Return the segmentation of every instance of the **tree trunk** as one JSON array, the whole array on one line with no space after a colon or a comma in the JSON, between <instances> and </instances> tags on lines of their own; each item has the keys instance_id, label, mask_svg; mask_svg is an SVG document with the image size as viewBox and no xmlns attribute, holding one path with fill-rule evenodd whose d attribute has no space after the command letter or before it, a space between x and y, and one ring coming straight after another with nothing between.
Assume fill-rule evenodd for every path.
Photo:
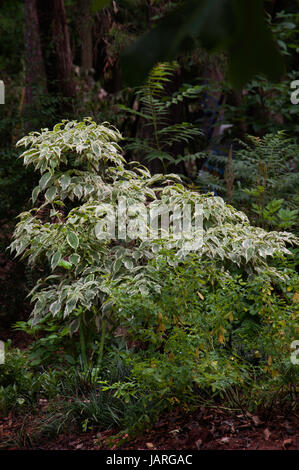
<instances>
[{"instance_id":1,"label":"tree trunk","mask_svg":"<svg viewBox=\"0 0 299 470\"><path fill-rule=\"evenodd\" d=\"M53 0L53 9L52 36L55 50L57 78L60 81L62 94L67 97L73 97L75 94L75 84L73 78L73 69L72 54L70 45L70 41L66 17L66 13L64 4L64 0Z\"/></svg>"},{"instance_id":2,"label":"tree trunk","mask_svg":"<svg viewBox=\"0 0 299 470\"><path fill-rule=\"evenodd\" d=\"M46 77L42 54L39 24L37 10L36 0L25 0L25 81L26 85L25 100L26 104L38 106L40 95L46 92Z\"/></svg>"},{"instance_id":3,"label":"tree trunk","mask_svg":"<svg viewBox=\"0 0 299 470\"><path fill-rule=\"evenodd\" d=\"M90 0L79 0L78 8L79 18L78 27L78 31L80 36L81 50L81 65L83 73L85 77L87 76L89 71L93 68L93 49L92 32L93 20L92 16L90 12Z\"/></svg>"},{"instance_id":4,"label":"tree trunk","mask_svg":"<svg viewBox=\"0 0 299 470\"><path fill-rule=\"evenodd\" d=\"M48 87L52 94L60 94L65 97L71 97L75 96L76 90L73 75L73 66L72 53L70 45L70 40L65 9L64 0L38 0L38 12L42 35L43 54L45 59L48 83Z\"/></svg>"}]
</instances>

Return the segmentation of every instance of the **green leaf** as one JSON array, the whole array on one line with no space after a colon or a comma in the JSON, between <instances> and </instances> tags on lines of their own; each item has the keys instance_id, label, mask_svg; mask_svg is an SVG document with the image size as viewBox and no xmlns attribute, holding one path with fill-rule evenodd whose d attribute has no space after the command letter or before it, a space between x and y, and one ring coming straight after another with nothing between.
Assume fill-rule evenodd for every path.
<instances>
[{"instance_id":1,"label":"green leaf","mask_svg":"<svg viewBox=\"0 0 299 470\"><path fill-rule=\"evenodd\" d=\"M111 0L93 0L91 4L91 11L95 13L96 12L102 9L107 6L111 3Z\"/></svg>"},{"instance_id":2,"label":"green leaf","mask_svg":"<svg viewBox=\"0 0 299 470\"><path fill-rule=\"evenodd\" d=\"M247 263L251 258L252 258L255 253L255 251L253 247L249 247L245 252L245 257Z\"/></svg>"},{"instance_id":3,"label":"green leaf","mask_svg":"<svg viewBox=\"0 0 299 470\"><path fill-rule=\"evenodd\" d=\"M36 186L32 192L32 200L33 204L34 204L40 192L40 188L38 185L37 188Z\"/></svg>"},{"instance_id":4,"label":"green leaf","mask_svg":"<svg viewBox=\"0 0 299 470\"><path fill-rule=\"evenodd\" d=\"M77 185L76 187L75 185L74 192L75 196L79 199L81 199L81 198L83 194L83 189L81 185Z\"/></svg>"},{"instance_id":5,"label":"green leaf","mask_svg":"<svg viewBox=\"0 0 299 470\"><path fill-rule=\"evenodd\" d=\"M124 111L128 112L137 116L139 116L147 120L148 120L152 117L150 115L139 112L124 105L118 105L119 108Z\"/></svg>"},{"instance_id":6,"label":"green leaf","mask_svg":"<svg viewBox=\"0 0 299 470\"><path fill-rule=\"evenodd\" d=\"M69 257L69 261L73 264L77 265L80 261L80 255L79 255L75 253L73 254Z\"/></svg>"},{"instance_id":7,"label":"green leaf","mask_svg":"<svg viewBox=\"0 0 299 470\"><path fill-rule=\"evenodd\" d=\"M131 85L139 85L157 62L173 60L181 54L192 50L196 44L193 38L197 38L208 51L223 50L227 52L229 57L229 77L234 87L239 88L256 74L262 73L275 82L283 73L284 69L282 60L265 22L262 0L203 0L186 0L163 18L157 25L144 36L128 48L122 55L121 60L124 79Z\"/></svg>"},{"instance_id":8,"label":"green leaf","mask_svg":"<svg viewBox=\"0 0 299 470\"><path fill-rule=\"evenodd\" d=\"M101 155L101 149L98 143L97 142L93 142L91 145L91 148L94 154L98 157L102 156Z\"/></svg>"},{"instance_id":9,"label":"green leaf","mask_svg":"<svg viewBox=\"0 0 299 470\"><path fill-rule=\"evenodd\" d=\"M47 187L47 185L50 180L52 176L50 172L48 172L44 174L43 175L40 180L39 183L40 188L43 190Z\"/></svg>"},{"instance_id":10,"label":"green leaf","mask_svg":"<svg viewBox=\"0 0 299 470\"><path fill-rule=\"evenodd\" d=\"M58 251L52 256L51 261L51 269L54 270L58 264L61 259L61 253Z\"/></svg>"},{"instance_id":11,"label":"green leaf","mask_svg":"<svg viewBox=\"0 0 299 470\"><path fill-rule=\"evenodd\" d=\"M111 300L107 302L103 305L102 310L103 314L107 315L107 314L111 312L113 305L113 301Z\"/></svg>"},{"instance_id":12,"label":"green leaf","mask_svg":"<svg viewBox=\"0 0 299 470\"><path fill-rule=\"evenodd\" d=\"M55 198L56 194L56 188L53 186L49 188L48 189L45 194L45 198L48 202L52 202Z\"/></svg>"},{"instance_id":13,"label":"green leaf","mask_svg":"<svg viewBox=\"0 0 299 470\"><path fill-rule=\"evenodd\" d=\"M65 354L64 356L68 363L72 365L74 365L76 362L73 356L69 355L70 354Z\"/></svg>"},{"instance_id":14,"label":"green leaf","mask_svg":"<svg viewBox=\"0 0 299 470\"><path fill-rule=\"evenodd\" d=\"M71 179L69 175L67 174L63 174L59 179L59 183L62 188L63 191L65 191L69 185L71 181Z\"/></svg>"},{"instance_id":15,"label":"green leaf","mask_svg":"<svg viewBox=\"0 0 299 470\"><path fill-rule=\"evenodd\" d=\"M67 241L70 246L74 249L76 250L78 248L79 244L79 240L77 236L74 232L68 232L67 237Z\"/></svg>"},{"instance_id":16,"label":"green leaf","mask_svg":"<svg viewBox=\"0 0 299 470\"><path fill-rule=\"evenodd\" d=\"M76 332L78 331L80 324L80 320L81 319L77 318L75 319L70 323L69 330L71 335L72 335Z\"/></svg>"},{"instance_id":17,"label":"green leaf","mask_svg":"<svg viewBox=\"0 0 299 470\"><path fill-rule=\"evenodd\" d=\"M58 300L54 302L50 305L49 309L50 311L53 315L54 316L60 311L61 307L61 304Z\"/></svg>"},{"instance_id":18,"label":"green leaf","mask_svg":"<svg viewBox=\"0 0 299 470\"><path fill-rule=\"evenodd\" d=\"M123 262L124 266L129 270L132 270L134 266L133 262L131 262L133 261L129 259L125 259Z\"/></svg>"},{"instance_id":19,"label":"green leaf","mask_svg":"<svg viewBox=\"0 0 299 470\"><path fill-rule=\"evenodd\" d=\"M68 270L70 270L72 268L72 264L69 262L65 260L60 260L57 265L60 267L62 267Z\"/></svg>"},{"instance_id":20,"label":"green leaf","mask_svg":"<svg viewBox=\"0 0 299 470\"><path fill-rule=\"evenodd\" d=\"M64 312L64 319L67 316L75 309L77 301L77 296L73 297L66 303L66 306Z\"/></svg>"}]
</instances>

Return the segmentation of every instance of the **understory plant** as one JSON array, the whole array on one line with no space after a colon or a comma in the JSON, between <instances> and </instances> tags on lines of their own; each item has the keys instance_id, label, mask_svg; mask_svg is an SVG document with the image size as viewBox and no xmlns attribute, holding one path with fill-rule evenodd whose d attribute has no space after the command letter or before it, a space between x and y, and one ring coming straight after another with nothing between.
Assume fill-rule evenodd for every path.
<instances>
[{"instance_id":1,"label":"understory plant","mask_svg":"<svg viewBox=\"0 0 299 470\"><path fill-rule=\"evenodd\" d=\"M224 180L208 174L206 178L201 174L202 183L209 187L216 187L218 192L229 199L237 207L243 208L254 223L267 229L289 230L298 231L298 191L299 187L298 166L299 162L298 146L294 139L287 137L283 131L279 131L275 134L268 134L261 138L253 136L247 136L247 141L238 142L242 146L233 153L232 157L212 155L208 159L213 163L226 168Z\"/></svg>"},{"instance_id":2,"label":"understory plant","mask_svg":"<svg viewBox=\"0 0 299 470\"><path fill-rule=\"evenodd\" d=\"M128 397L133 391L143 405L144 413L139 419L151 419L151 400L155 405L155 413L178 405L188 408L203 399L219 396L224 397L232 391L242 391L242 399L235 402L234 406L256 408L274 402L277 392L289 397L289 402L294 402L297 390L298 365L291 363L291 344L298 335L298 297L299 277L294 271L288 270L289 280L283 282L260 275L248 278L239 270L226 270L216 261L202 261L199 266L197 257L190 255L187 260L179 262L175 259L170 267L165 258L150 261L152 285L146 294L141 293L136 279L130 278L120 284L116 283L113 293L115 314L119 317L126 332L127 341L132 346L121 354L131 371L126 381L116 383L106 388L114 391L117 397Z\"/></svg>"},{"instance_id":3,"label":"understory plant","mask_svg":"<svg viewBox=\"0 0 299 470\"><path fill-rule=\"evenodd\" d=\"M173 86L173 80L178 67L177 62L161 62L154 67L150 72L146 83L136 91L135 107L129 108L123 105L119 106L122 110L134 116L135 120L139 119L141 123L141 128L136 137L127 139L126 150L137 156L139 161L141 155L143 160L150 161L155 160L159 160L162 164L165 173L170 164L177 164L192 159L199 158L199 152L195 154L190 153L190 143L204 134L198 126L182 120L176 122L172 122L171 117L171 111L172 107L183 104L187 99L198 98L199 94L203 87L199 86L185 86L174 92L169 92L166 87ZM179 149L182 154L177 154ZM138 103L138 109L136 109L136 103Z\"/></svg>"},{"instance_id":4,"label":"understory plant","mask_svg":"<svg viewBox=\"0 0 299 470\"><path fill-rule=\"evenodd\" d=\"M263 275L267 278L287 279L287 273L271 267L270 259L282 259L290 253L288 247L298 241L292 234L285 232L268 232L258 227L251 226L245 214L224 203L223 199L212 194L203 194L187 189L176 175L151 175L147 169L138 164L127 165L122 155L118 142L121 137L118 131L107 123L98 124L87 118L82 121L64 121L49 129L33 132L19 141L17 145L27 147L22 155L25 165L32 165L40 175L39 184L32 191L33 208L20 214L10 249L26 260L40 276L30 294L34 307L26 328L37 334L39 354L50 346L53 351L57 345L62 354L69 335L74 346L67 350L67 354L72 356L86 368L91 364L100 371L105 356L118 328L122 326L122 319L113 308L114 300L111 289L116 281L120 286L130 278L137 286L140 294L146 294L153 285L159 293L160 288L152 277L156 269L151 263L153 259L158 259L170 265L187 260L191 253L198 266L206 260L213 260L228 271L240 270L247 276ZM117 217L120 200L125 201L128 224L136 228L137 206L141 204L149 210L163 214L166 208L189 206L193 209L199 206L202 224L191 232L182 232L178 238L171 227L167 237L162 229L153 238L150 226L146 237L142 231L135 231L136 237L119 235L122 228L122 217ZM107 227L115 221L115 232L113 237ZM190 246L190 242L201 240L195 249ZM170 213L170 221L175 222L175 210ZM44 328L45 338L44 345L40 337ZM195 220L194 210L190 222Z\"/></svg>"},{"instance_id":5,"label":"understory plant","mask_svg":"<svg viewBox=\"0 0 299 470\"><path fill-rule=\"evenodd\" d=\"M98 430L106 430L110 428L118 429L121 425L126 412L126 405L123 400L115 398L110 391L105 391L98 385L90 371L83 371L70 365L61 368L57 363L55 368L34 365L27 351L11 348L8 342L5 363L0 365L0 418L5 417L12 413L18 416L19 421L23 419L23 425L13 433L4 431L1 435L0 444L0 449L19 448L31 447L45 437L52 438L64 431L86 431L96 425ZM119 364L114 364L110 362L109 367L113 369L112 374L106 365L103 376L111 384L125 378L126 369Z\"/></svg>"},{"instance_id":6,"label":"understory plant","mask_svg":"<svg viewBox=\"0 0 299 470\"><path fill-rule=\"evenodd\" d=\"M10 341L6 343L5 363L0 364L0 416L5 416L12 411L23 413L29 410L33 411L37 407L39 400L44 398L49 399L56 398L58 387L58 374L53 370L49 370L41 369L38 371L32 367L32 362L30 361L28 352L11 347Z\"/></svg>"}]
</instances>

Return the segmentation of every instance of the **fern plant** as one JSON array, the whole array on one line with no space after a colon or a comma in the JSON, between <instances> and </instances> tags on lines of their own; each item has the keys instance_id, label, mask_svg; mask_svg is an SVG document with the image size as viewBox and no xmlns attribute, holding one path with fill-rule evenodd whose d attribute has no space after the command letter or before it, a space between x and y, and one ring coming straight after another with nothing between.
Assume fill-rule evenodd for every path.
<instances>
[{"instance_id":1,"label":"fern plant","mask_svg":"<svg viewBox=\"0 0 299 470\"><path fill-rule=\"evenodd\" d=\"M33 267L42 266L46 267L30 294L34 307L29 326L52 322L73 335L78 331L83 362L87 364L89 357L99 356L100 363L104 352L106 337L119 325L119 319L111 314L113 299L108 301L112 284L125 282L130 277L141 293L145 294L151 284L160 289L153 280L149 263L151 259L161 257L171 264L174 258L178 261L188 258L189 251L185 249L189 236L177 238L171 231L166 238L162 232L154 239L137 235L133 240L130 236L121 237L117 229L114 237L104 236L100 229L103 223L103 216L107 216L107 203L110 211L117 213L119 199L124 198L127 204L127 215L133 218L128 223L134 222L134 216L131 212L136 204L143 204L150 209L163 212L165 207L183 206L188 204L192 207L199 205L202 211L202 226L192 234L195 240L200 236L202 240L201 246L191 251L199 263L205 259L211 259L229 269L240 269L246 273L263 272L270 276L279 274L269 265L269 257L281 257L289 253L285 243L298 243L293 235L286 233L267 232L260 228L251 226L245 214L224 203L222 199L211 194L205 195L186 189L176 175L151 175L148 170L137 164L132 168L128 169L117 142L121 137L117 130L106 123L99 125L87 118L82 122L64 121L49 129L31 133L18 142L18 146L28 147L22 154L25 165L32 165L40 174L39 185L32 191L32 201L37 205L37 196L45 201L40 205L20 214L11 245L11 250L24 259ZM40 218L40 210L48 208L48 218ZM64 342L54 329L61 346ZM123 224L120 216L116 224Z\"/></svg>"},{"instance_id":2,"label":"fern plant","mask_svg":"<svg viewBox=\"0 0 299 470\"><path fill-rule=\"evenodd\" d=\"M165 172L170 164L174 164L194 158L199 156L189 154L176 156L172 150L172 146L177 143L188 145L191 140L203 135L201 130L196 126L187 122L169 123L170 113L170 107L177 104L187 98L191 99L197 97L201 87L192 87L185 89L180 92L175 92L170 96L166 96L166 85L170 83L177 68L177 62L169 63L166 62L158 64L152 69L144 86L138 89L136 96L141 106L140 112L122 105L118 106L123 110L143 119L146 127L150 127L152 133L152 137L144 139L128 139L129 143L125 146L127 150L136 152L145 155L145 160L150 161L157 159L161 161Z\"/></svg>"},{"instance_id":3,"label":"fern plant","mask_svg":"<svg viewBox=\"0 0 299 470\"><path fill-rule=\"evenodd\" d=\"M298 148L294 140L286 137L282 130L274 134L267 134L262 138L248 136L248 142L240 142L241 148L235 152L233 160L225 156L209 155L208 158L214 163L226 168L224 179L208 174L200 174L199 185L211 188L217 188L217 192L226 197L236 205L245 208L252 220L266 228L287 229L296 229L298 210L298 198L299 180L298 175L299 155Z\"/></svg>"}]
</instances>

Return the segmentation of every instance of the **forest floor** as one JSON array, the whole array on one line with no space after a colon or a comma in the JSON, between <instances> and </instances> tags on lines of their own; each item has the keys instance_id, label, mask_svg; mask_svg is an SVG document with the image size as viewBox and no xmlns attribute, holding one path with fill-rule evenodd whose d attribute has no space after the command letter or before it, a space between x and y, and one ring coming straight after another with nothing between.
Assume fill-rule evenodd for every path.
<instances>
[{"instance_id":1,"label":"forest floor","mask_svg":"<svg viewBox=\"0 0 299 470\"><path fill-rule=\"evenodd\" d=\"M201 407L192 413L184 413L179 409L163 416L149 429L145 429L141 435L133 437L121 434L116 430L98 431L95 427L85 432L76 432L64 433L52 438L36 435L37 423L42 421L47 409L47 400L42 399L38 408L33 414L21 415L12 413L8 416L0 418L0 449L15 450L113 450L117 449L122 450L299 450L299 417L275 408L268 417L253 415L247 411L234 411L219 405L205 408ZM30 341L26 334L22 332L16 332L5 335L0 335L12 337L12 346L25 349Z\"/></svg>"},{"instance_id":2,"label":"forest floor","mask_svg":"<svg viewBox=\"0 0 299 470\"><path fill-rule=\"evenodd\" d=\"M143 431L142 435L129 439L127 435L122 436L113 430L99 432L95 429L91 431L74 433L63 433L55 438L41 437L37 439L33 436L36 431L35 424L36 420L41 420L45 405L44 402L37 414L24 416L11 415L0 419L0 448L8 450L102 450L239 450L299 450L299 436L298 417L278 415L267 421L262 421L259 417L248 413L242 414L219 408L201 408L191 414L183 414L178 411L165 415L152 427Z\"/></svg>"}]
</instances>

